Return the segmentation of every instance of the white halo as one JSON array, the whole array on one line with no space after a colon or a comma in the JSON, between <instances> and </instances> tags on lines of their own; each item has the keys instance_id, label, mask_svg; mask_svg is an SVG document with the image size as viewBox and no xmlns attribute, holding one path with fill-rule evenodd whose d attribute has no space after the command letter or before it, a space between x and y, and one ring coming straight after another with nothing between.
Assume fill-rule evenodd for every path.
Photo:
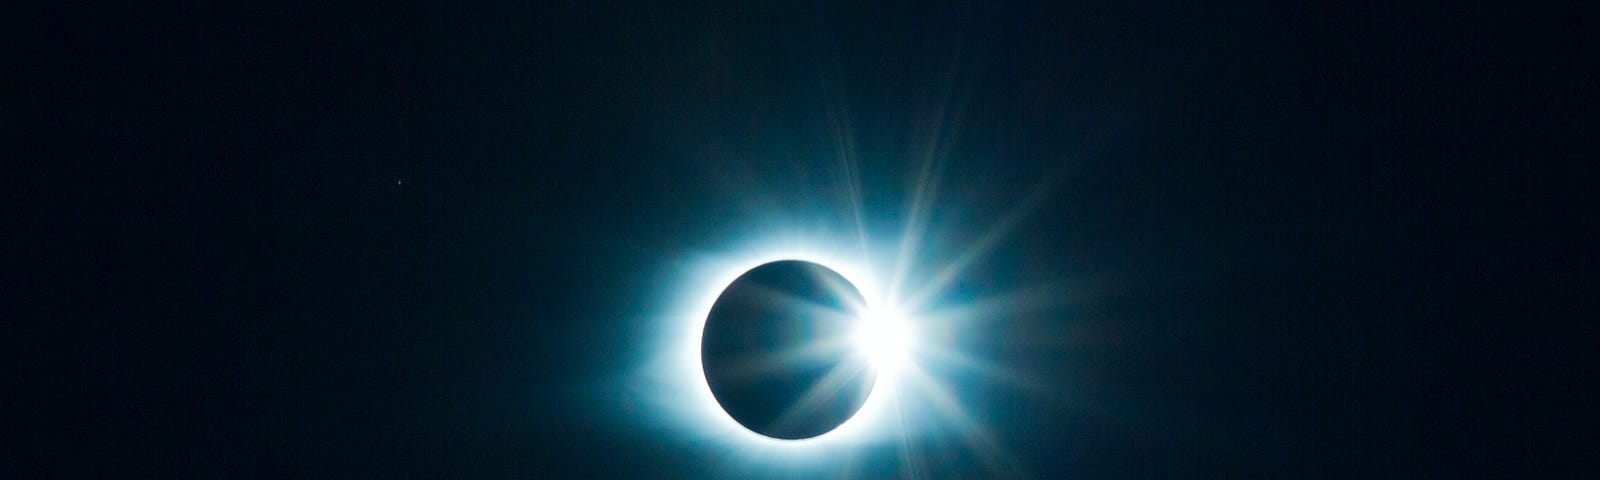
<instances>
[{"instance_id":1,"label":"white halo","mask_svg":"<svg viewBox=\"0 0 1600 480\"><path fill-rule=\"evenodd\" d=\"M899 379L894 368L880 368L871 393L858 411L835 429L816 437L794 440L772 438L747 429L724 411L712 394L703 372L700 346L704 326L711 307L725 288L741 275L758 265L781 260L799 260L815 263L835 271L856 287L866 300L870 312L894 312L894 303L885 297L865 258L852 259L838 253L863 250L799 235L787 235L731 253L697 258L684 276L681 290L671 300L673 314L661 318L664 342L650 369L659 390L653 393L666 421L675 424L702 442L714 442L744 456L783 460L793 465L801 465L819 455L828 455L864 445L883 443L897 438L895 411Z\"/></svg>"}]
</instances>

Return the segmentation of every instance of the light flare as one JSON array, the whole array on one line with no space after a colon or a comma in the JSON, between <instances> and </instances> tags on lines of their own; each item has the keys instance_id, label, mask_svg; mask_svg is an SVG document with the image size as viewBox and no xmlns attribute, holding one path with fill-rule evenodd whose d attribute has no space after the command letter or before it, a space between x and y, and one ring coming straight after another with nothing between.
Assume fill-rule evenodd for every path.
<instances>
[{"instance_id":1,"label":"light flare","mask_svg":"<svg viewBox=\"0 0 1600 480\"><path fill-rule=\"evenodd\" d=\"M857 350L867 357L880 374L893 374L907 362L911 361L912 350L915 340L913 329L898 308L891 305L883 305L863 312L857 324L852 340Z\"/></svg>"}]
</instances>

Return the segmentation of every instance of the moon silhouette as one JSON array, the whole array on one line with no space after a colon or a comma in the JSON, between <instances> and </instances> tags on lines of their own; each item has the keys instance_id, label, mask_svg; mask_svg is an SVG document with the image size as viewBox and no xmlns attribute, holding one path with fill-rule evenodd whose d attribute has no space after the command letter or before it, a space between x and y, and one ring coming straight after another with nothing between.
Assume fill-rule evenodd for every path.
<instances>
[{"instance_id":1,"label":"moon silhouette","mask_svg":"<svg viewBox=\"0 0 1600 480\"><path fill-rule=\"evenodd\" d=\"M851 344L850 337L866 308L862 294L843 275L816 263L785 259L760 265L739 276L718 297L709 312L702 336L702 367L715 400L735 421L755 432L772 438L795 440L819 436L840 426L858 411L871 393L877 373L866 356Z\"/></svg>"}]
</instances>

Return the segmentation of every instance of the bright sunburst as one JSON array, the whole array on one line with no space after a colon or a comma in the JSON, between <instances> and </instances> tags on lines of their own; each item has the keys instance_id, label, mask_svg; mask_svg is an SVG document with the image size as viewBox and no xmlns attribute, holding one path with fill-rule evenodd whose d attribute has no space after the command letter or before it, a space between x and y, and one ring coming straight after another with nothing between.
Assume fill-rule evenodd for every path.
<instances>
[{"instance_id":1,"label":"bright sunburst","mask_svg":"<svg viewBox=\"0 0 1600 480\"><path fill-rule=\"evenodd\" d=\"M801 475L843 468L837 461L856 458L870 450L892 448L905 461L908 441L926 435L950 436L999 469L1013 473L1014 463L985 426L963 407L943 374L963 369L982 373L1002 370L962 352L962 329L1015 306L1013 301L974 301L956 305L940 303L935 283L914 284L903 275L896 289L889 288L882 279L910 269L880 262L904 256L877 254L856 236L794 231L755 238L721 252L693 256L682 278L683 289L671 298L671 314L658 318L662 342L649 370L652 385L646 393L658 409L657 419L695 443L730 453L725 467L740 470L776 469ZM757 266L777 260L800 260L816 263L839 273L859 289L867 303L850 342L860 353L869 357L878 371L876 385L859 411L836 429L816 437L797 440L774 439L746 429L724 411L710 391L701 362L700 342L708 313L723 289L745 272ZM894 290L918 299L914 304L890 294ZM947 281L951 268L941 268L945 276L931 277L931 282Z\"/></svg>"},{"instance_id":2,"label":"bright sunburst","mask_svg":"<svg viewBox=\"0 0 1600 480\"><path fill-rule=\"evenodd\" d=\"M866 186L842 103L829 110L838 157L835 168L810 163L792 186L801 194L785 197L768 185L732 173L711 183L742 189L727 196L731 214L717 221L722 242L702 243L703 251L674 253L671 278L661 308L650 315L650 337L656 341L638 393L649 401L649 417L685 441L719 457L705 476L785 473L811 478L828 471L847 477L860 470L858 460L892 455L905 470L934 459L918 458L917 440L962 447L980 460L993 476L1014 477L1025 473L958 394L960 378L982 377L1013 385L1026 382L1008 369L975 356L963 341L1011 314L1060 301L1057 291L998 292L996 297L958 299L951 291L1046 199L1064 177L1065 167L1042 173L1034 186L1011 200L1008 209L958 223L934 214L947 151L947 97L934 105L930 130L914 136L914 158L903 208L886 213L863 192ZM745 428L724 411L711 392L701 364L701 337L709 312L723 290L742 274L762 264L783 260L812 262L839 273L859 290L867 303L849 342L878 369L876 383L860 410L838 427L817 437L782 441Z\"/></svg>"},{"instance_id":3,"label":"bright sunburst","mask_svg":"<svg viewBox=\"0 0 1600 480\"><path fill-rule=\"evenodd\" d=\"M882 302L864 312L853 335L852 342L856 349L869 358L878 371L892 375L894 370L902 367L905 362L910 361L911 349L915 341L915 333L910 323L895 306L886 302Z\"/></svg>"}]
</instances>

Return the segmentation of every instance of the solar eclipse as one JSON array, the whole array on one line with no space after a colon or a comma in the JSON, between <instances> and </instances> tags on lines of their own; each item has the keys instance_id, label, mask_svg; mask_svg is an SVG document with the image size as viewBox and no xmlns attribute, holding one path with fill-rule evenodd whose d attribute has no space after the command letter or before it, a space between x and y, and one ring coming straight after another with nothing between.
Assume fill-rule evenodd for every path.
<instances>
[{"instance_id":1,"label":"solar eclipse","mask_svg":"<svg viewBox=\"0 0 1600 480\"><path fill-rule=\"evenodd\" d=\"M845 277L817 263L794 260L783 260L763 264L742 274L721 293L708 315L701 344L702 362L708 384L719 405L742 426L768 437L793 440L819 436L841 425L857 412L870 394L878 373L867 331L880 331L866 328L868 307L862 294Z\"/></svg>"}]
</instances>

